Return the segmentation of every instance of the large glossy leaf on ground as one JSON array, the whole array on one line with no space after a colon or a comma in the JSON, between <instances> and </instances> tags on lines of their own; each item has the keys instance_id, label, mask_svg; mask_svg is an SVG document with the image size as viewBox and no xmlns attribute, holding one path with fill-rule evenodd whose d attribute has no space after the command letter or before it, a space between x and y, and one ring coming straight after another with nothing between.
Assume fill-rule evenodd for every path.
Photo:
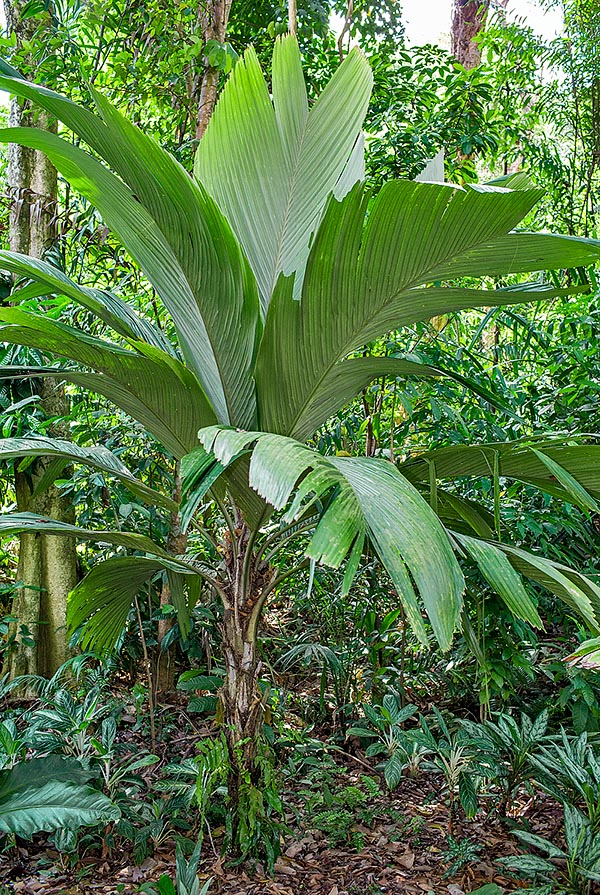
<instances>
[{"instance_id":1,"label":"large glossy leaf on ground","mask_svg":"<svg viewBox=\"0 0 600 895\"><path fill-rule=\"evenodd\" d=\"M249 484L273 507L280 510L290 504L285 517L291 522L311 508L317 508L320 518L306 553L314 560L338 567L367 533L391 577L410 622L421 639L427 639L417 595L421 598L438 641L444 649L449 646L460 612L464 582L446 533L431 509L415 489L387 461L362 458L327 458L289 438L257 432L244 432L212 427L198 433L202 445L226 466L240 452L250 449Z\"/></svg>"},{"instance_id":2,"label":"large glossy leaf on ground","mask_svg":"<svg viewBox=\"0 0 600 895\"><path fill-rule=\"evenodd\" d=\"M254 49L249 49L235 66L198 148L195 163L195 175L215 199L227 216L243 246L257 279L265 313L279 274L295 275L300 284L308 253L310 240L322 213L327 199L340 180L346 190L365 175L361 169L362 144L352 157L367 109L373 78L368 64L358 50L351 51L310 109L296 37L288 36L276 41L273 58L271 95ZM345 172L350 158L351 173Z\"/></svg>"},{"instance_id":3,"label":"large glossy leaf on ground","mask_svg":"<svg viewBox=\"0 0 600 895\"><path fill-rule=\"evenodd\" d=\"M215 414L194 374L173 356L145 342L137 341L131 343L133 350L90 336L82 331L53 320L15 308L0 309L0 320L7 324L0 328L0 338L4 341L35 348L64 357L93 369L98 375L86 373L75 378L70 370L64 370L64 378L82 384L90 390L103 394L145 426L165 447L179 457L188 452L197 444L196 433L199 428L215 420ZM10 375L11 370L3 369L0 375Z\"/></svg>"},{"instance_id":4,"label":"large glossy leaf on ground","mask_svg":"<svg viewBox=\"0 0 600 895\"><path fill-rule=\"evenodd\" d=\"M120 818L120 811L105 795L84 784L89 776L75 759L65 759L52 755L18 763L14 768L0 772L0 830L5 833L11 833L27 838L40 831L49 832L62 829L76 829L81 826L104 824Z\"/></svg>"},{"instance_id":5,"label":"large glossy leaf on ground","mask_svg":"<svg viewBox=\"0 0 600 895\"><path fill-rule=\"evenodd\" d=\"M167 496L157 491L134 477L118 457L105 447L98 445L84 447L62 440L38 436L27 438L12 438L0 439L0 461L6 461L21 457L44 457L64 460L65 464L74 463L84 465L99 470L117 478L127 486L130 491L147 503L162 506L171 511L177 511L177 504Z\"/></svg>"},{"instance_id":6,"label":"large glossy leaf on ground","mask_svg":"<svg viewBox=\"0 0 600 895\"><path fill-rule=\"evenodd\" d=\"M172 316L186 361L201 382L219 418L240 425L251 423L256 413L252 370L255 348L260 331L258 292L254 278L227 221L211 199L170 154L126 120L101 95L94 94L100 117L59 95L19 79L0 77L0 86L47 109L71 128L120 175L121 180L85 151L52 134L33 128L14 128L0 131L0 140L29 146L45 153L68 181L94 204L150 280Z\"/></svg>"},{"instance_id":7,"label":"large glossy leaf on ground","mask_svg":"<svg viewBox=\"0 0 600 895\"><path fill-rule=\"evenodd\" d=\"M430 480L432 465L436 479L456 479L464 477L493 476L496 469L498 475L535 485L545 491L573 503L594 509L592 498L600 498L600 445L562 443L557 440L540 440L529 443L523 441L473 445L459 445L437 449L423 454L402 464L401 471L413 483Z\"/></svg>"},{"instance_id":8,"label":"large glossy leaf on ground","mask_svg":"<svg viewBox=\"0 0 600 895\"><path fill-rule=\"evenodd\" d=\"M73 281L63 272L47 262L12 252L0 251L0 268L18 277L25 277L32 280L42 291L35 290L38 295L54 294L66 296L92 312L120 335L129 339L142 340L173 355L173 348L162 331L148 320L138 315L128 303L112 292L81 286ZM17 304L28 295L27 287L21 287L11 292L11 303Z\"/></svg>"},{"instance_id":9,"label":"large glossy leaf on ground","mask_svg":"<svg viewBox=\"0 0 600 895\"><path fill-rule=\"evenodd\" d=\"M125 627L129 613L136 597L145 583L164 569L164 563L157 559L135 556L111 557L95 565L69 595L67 611L67 625L71 634L83 625L83 631L80 643L82 649L88 649L112 651L116 647ZM179 625L184 638L189 633L190 625L188 606L185 599L179 599L175 605ZM172 587L172 593L181 593L182 587ZM171 572L181 585L180 573Z\"/></svg>"},{"instance_id":10,"label":"large glossy leaf on ground","mask_svg":"<svg viewBox=\"0 0 600 895\"><path fill-rule=\"evenodd\" d=\"M491 290L421 288L437 278L436 271L450 260L466 258L472 250L511 230L540 197L540 190L466 187L398 181L386 184L367 211L368 197L359 184L340 202L331 199L311 249L300 301L295 300L291 281L280 277L270 306L257 363L260 420L262 428L304 439L319 420L320 392L330 392L330 378L336 375L336 367L352 352L391 329L450 310L505 302L524 301L553 294L544 289L540 294L530 286L501 295ZM591 260L597 255L587 242L578 248ZM323 408L329 410L329 402L323 401Z\"/></svg>"}]
</instances>

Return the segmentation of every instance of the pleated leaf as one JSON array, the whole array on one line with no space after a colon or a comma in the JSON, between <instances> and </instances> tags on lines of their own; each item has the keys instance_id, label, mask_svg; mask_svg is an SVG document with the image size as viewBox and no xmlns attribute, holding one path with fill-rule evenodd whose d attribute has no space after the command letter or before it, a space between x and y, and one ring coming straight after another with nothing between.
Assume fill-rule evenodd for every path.
<instances>
[{"instance_id":1,"label":"pleated leaf","mask_svg":"<svg viewBox=\"0 0 600 895\"><path fill-rule=\"evenodd\" d=\"M561 465L549 456L534 448L530 448L536 457L545 465L551 476L556 479L575 504L590 510L594 513L600 513L600 509L597 503L580 483Z\"/></svg>"},{"instance_id":2,"label":"pleated leaf","mask_svg":"<svg viewBox=\"0 0 600 895\"><path fill-rule=\"evenodd\" d=\"M552 296L551 290L536 290L530 286L505 292L422 286L437 279L441 264L462 263L461 274L469 275L468 257L477 247L509 232L540 198L540 190L474 186L466 187L399 181L386 184L367 211L368 197L359 184L340 202L331 199L310 251L300 302L295 299L291 281L281 276L271 301L257 363L260 420L262 428L301 439L310 434L310 426L323 422L318 411L320 404L329 412L332 377L347 356L391 329L452 310ZM588 241L576 245L590 262L598 256L597 247ZM563 261L570 260L573 243L567 241ZM558 263L556 252L551 260Z\"/></svg>"},{"instance_id":3,"label":"pleated leaf","mask_svg":"<svg viewBox=\"0 0 600 895\"><path fill-rule=\"evenodd\" d=\"M159 328L148 320L138 315L123 299L110 292L81 286L70 279L66 274L44 261L12 252L0 251L0 269L19 277L26 277L34 281L35 296L53 294L66 296L93 313L107 324L117 333L125 338L142 340L171 354L174 353L171 344ZM11 303L18 303L28 298L27 287L14 290L11 295Z\"/></svg>"},{"instance_id":4,"label":"pleated leaf","mask_svg":"<svg viewBox=\"0 0 600 895\"><path fill-rule=\"evenodd\" d=\"M140 552L150 554L161 559L161 567L172 569L185 574L193 573L194 569L184 562L173 557L147 536L132 532L108 530L98 531L83 529L77 526L32 513L9 513L0 515L0 537L22 533L38 533L69 537L85 541L94 541L101 545L109 545L125 547Z\"/></svg>"},{"instance_id":5,"label":"pleated leaf","mask_svg":"<svg viewBox=\"0 0 600 895\"><path fill-rule=\"evenodd\" d=\"M97 563L76 586L69 596L67 611L67 626L70 633L84 626L81 642L82 650L114 651L121 637L135 598L145 583L165 568L161 560L137 556L119 556ZM188 609L185 599L179 599L176 606L178 622L183 636L189 634L190 622ZM170 576L177 588L183 583L181 574L171 571Z\"/></svg>"},{"instance_id":6,"label":"pleated leaf","mask_svg":"<svg viewBox=\"0 0 600 895\"><path fill-rule=\"evenodd\" d=\"M444 529L429 506L393 465L381 460L325 457L290 438L268 434L210 427L199 433L200 442L224 465L244 450L252 449L249 471L249 483L274 509L282 509L289 504L285 518L291 522L311 508L320 510L320 518L306 553L312 559L338 568L356 543L368 534L383 564L389 572L409 620L419 637L426 642L427 638L415 586L424 605L436 637L443 648L448 648L459 617L464 581Z\"/></svg>"},{"instance_id":7,"label":"pleated leaf","mask_svg":"<svg viewBox=\"0 0 600 895\"><path fill-rule=\"evenodd\" d=\"M181 526L183 531L187 530L195 512L207 494L225 470L225 467L210 454L200 447L194 451L182 458L181 465L182 491L182 498L180 510Z\"/></svg>"},{"instance_id":8,"label":"pleated leaf","mask_svg":"<svg viewBox=\"0 0 600 895\"><path fill-rule=\"evenodd\" d=\"M481 573L493 589L501 598L507 607L514 616L528 622L535 627L541 628L543 625L534 603L526 591L520 576L512 566L504 553L494 545L478 539L456 533L455 537L477 565Z\"/></svg>"},{"instance_id":9,"label":"pleated leaf","mask_svg":"<svg viewBox=\"0 0 600 895\"><path fill-rule=\"evenodd\" d=\"M587 622L592 631L600 632L600 589L591 579L571 568L527 551L502 543L497 543L496 547L506 555L514 568L522 574L539 584L562 600Z\"/></svg>"},{"instance_id":10,"label":"pleated leaf","mask_svg":"<svg viewBox=\"0 0 600 895\"><path fill-rule=\"evenodd\" d=\"M562 443L557 439L534 442L536 448L526 442L503 442L480 445L460 445L442 448L422 454L417 458L401 464L402 473L413 483L428 481L431 461L435 464L436 478L441 479L455 479L465 477L493 476L495 460L497 456L498 475L534 485L547 492L570 502L591 508L600 496L600 445Z\"/></svg>"},{"instance_id":11,"label":"pleated leaf","mask_svg":"<svg viewBox=\"0 0 600 895\"><path fill-rule=\"evenodd\" d=\"M341 198L356 181L363 178L361 127L367 110L373 79L368 63L357 49L350 52L313 105L309 107L297 40L292 35L277 39L274 50L272 73L272 97L254 50L250 48L237 63L222 93L205 134L199 144L195 162L195 176L207 189L225 213L244 249L259 284L262 306L265 313L279 274L295 275L299 287L306 263L310 240L324 209L329 194L333 191Z\"/></svg>"},{"instance_id":12,"label":"pleated leaf","mask_svg":"<svg viewBox=\"0 0 600 895\"><path fill-rule=\"evenodd\" d=\"M399 357L382 357L368 356L350 358L334 365L324 376L316 393L308 400L295 424L295 437L301 440L309 437L318 428L355 397L375 379L382 377L413 377L418 379L449 378L463 386L512 418L519 419L509 407L490 391L473 380L450 370Z\"/></svg>"},{"instance_id":13,"label":"pleated leaf","mask_svg":"<svg viewBox=\"0 0 600 895\"><path fill-rule=\"evenodd\" d=\"M146 274L172 316L186 362L197 375L219 418L239 425L251 422L256 414L252 368L256 344L260 331L258 292L254 278L228 223L213 201L169 153L125 119L101 95L93 93L100 117L55 93L19 79L0 77L0 86L47 109L73 130L119 174L119 178L86 152L53 134L34 128L13 128L0 131L0 140L30 146L45 153L61 173L83 195L89 199Z\"/></svg>"},{"instance_id":14,"label":"pleated leaf","mask_svg":"<svg viewBox=\"0 0 600 895\"><path fill-rule=\"evenodd\" d=\"M12 438L0 439L0 461L6 461L21 457L41 457L61 459L68 463L76 463L99 470L117 478L127 486L131 492L149 504L161 506L173 512L177 510L177 504L168 497L135 478L117 456L103 446L84 447L62 440L37 436L28 438Z\"/></svg>"},{"instance_id":15,"label":"pleated leaf","mask_svg":"<svg viewBox=\"0 0 600 895\"><path fill-rule=\"evenodd\" d=\"M93 369L101 376L63 369L64 378L104 395L143 424L161 443L177 457L181 457L197 445L196 433L199 428L215 420L215 414L194 374L175 358L160 349L140 341L132 342L133 350L127 350L116 344L90 336L82 331L51 319L15 308L0 309L0 320L7 324L0 328L0 339L15 344L24 345L61 356ZM4 367L2 375L11 373Z\"/></svg>"},{"instance_id":16,"label":"pleated leaf","mask_svg":"<svg viewBox=\"0 0 600 895\"><path fill-rule=\"evenodd\" d=\"M499 276L534 271L574 268L596 263L600 258L600 242L592 239L522 231L499 236L494 240L473 248L462 257L443 262L434 270L432 279L448 279L463 276Z\"/></svg>"}]
</instances>

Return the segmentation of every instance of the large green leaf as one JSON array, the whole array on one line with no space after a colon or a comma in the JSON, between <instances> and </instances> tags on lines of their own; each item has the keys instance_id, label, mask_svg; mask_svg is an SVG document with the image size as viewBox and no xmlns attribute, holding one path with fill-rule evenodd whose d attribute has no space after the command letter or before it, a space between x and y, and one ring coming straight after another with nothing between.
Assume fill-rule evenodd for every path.
<instances>
[{"instance_id":1,"label":"large green leaf","mask_svg":"<svg viewBox=\"0 0 600 895\"><path fill-rule=\"evenodd\" d=\"M133 350L91 336L84 332L57 321L15 308L0 309L0 317L7 325L0 327L0 336L4 341L36 348L62 356L93 369L101 376L64 370L64 378L104 395L140 422L169 450L179 457L188 452L197 444L196 433L199 428L215 420L215 415L196 377L180 361L160 349L140 341L131 342ZM4 368L1 375L11 373Z\"/></svg>"},{"instance_id":2,"label":"large green leaf","mask_svg":"<svg viewBox=\"0 0 600 895\"><path fill-rule=\"evenodd\" d=\"M256 283L231 229L212 199L188 175L174 158L120 115L102 96L93 93L102 118L56 94L21 80L0 77L1 86L42 106L66 123L120 174L122 181L86 152L54 135L35 128L12 128L0 132L0 141L15 142L43 151L77 190L90 199L154 285L173 319L187 364L195 371L219 418L239 425L251 422L256 414L252 368L256 342L260 333L259 307Z\"/></svg>"},{"instance_id":3,"label":"large green leaf","mask_svg":"<svg viewBox=\"0 0 600 895\"><path fill-rule=\"evenodd\" d=\"M147 503L162 506L171 511L177 511L177 504L167 496L157 491L134 477L117 456L103 446L94 446L84 447L62 440L37 436L28 438L12 438L0 439L0 461L6 461L20 457L45 457L62 459L67 463L77 463L97 469L117 478L125 484L131 492Z\"/></svg>"},{"instance_id":4,"label":"large green leaf","mask_svg":"<svg viewBox=\"0 0 600 895\"><path fill-rule=\"evenodd\" d=\"M493 515L487 508L476 502L437 487L435 492L436 502L436 511L446 528L470 535L475 534L479 537L488 540L493 540L495 533L495 520ZM431 500L431 488L423 486L422 493Z\"/></svg>"},{"instance_id":5,"label":"large green leaf","mask_svg":"<svg viewBox=\"0 0 600 895\"><path fill-rule=\"evenodd\" d=\"M490 443L479 445L457 445L429 451L400 465L402 472L411 482L428 481L432 462L435 467L435 474L437 479L455 479L465 477L492 476L496 467L500 476L531 484L562 499L588 507L594 506L591 498L600 497L600 445L564 443L557 439L542 439L534 442L523 441Z\"/></svg>"},{"instance_id":6,"label":"large green leaf","mask_svg":"<svg viewBox=\"0 0 600 895\"><path fill-rule=\"evenodd\" d=\"M90 649L111 651L115 649L122 634L131 608L135 598L145 583L164 568L164 563L157 559L137 556L111 557L95 565L69 595L67 611L67 625L71 633L81 626L84 626L81 642L82 649ZM184 599L176 606L179 625L183 635L187 636L190 627L188 607ZM180 581L181 577L178 573L170 572Z\"/></svg>"},{"instance_id":7,"label":"large green leaf","mask_svg":"<svg viewBox=\"0 0 600 895\"><path fill-rule=\"evenodd\" d=\"M273 59L271 96L254 49L249 49L235 66L198 148L195 163L195 175L215 199L228 218L244 249L258 281L263 309L265 313L279 274L295 274L299 287L308 255L310 240L321 216L328 196L335 189L339 197L364 175L361 167L362 145L359 140L363 120L367 110L373 79L369 65L357 49L349 53L317 100L309 107L298 45L294 36L276 40Z\"/></svg>"},{"instance_id":8,"label":"large green leaf","mask_svg":"<svg viewBox=\"0 0 600 895\"><path fill-rule=\"evenodd\" d=\"M505 554L496 546L480 539L456 533L455 537L475 562L481 573L495 591L501 598L513 615L528 622L535 627L542 627L542 623L535 605L525 589L521 577L512 566Z\"/></svg>"},{"instance_id":9,"label":"large green leaf","mask_svg":"<svg viewBox=\"0 0 600 895\"><path fill-rule=\"evenodd\" d=\"M81 528L77 526L32 513L9 513L0 515L0 537L25 532L31 532L77 538L86 541L94 541L100 544L124 547L160 558L162 567L186 574L194 574L194 567L172 556L147 536L133 532L109 530L97 531Z\"/></svg>"},{"instance_id":10,"label":"large green leaf","mask_svg":"<svg viewBox=\"0 0 600 895\"><path fill-rule=\"evenodd\" d=\"M312 559L337 567L364 536L368 534L383 564L387 568L411 624L423 641L427 639L414 584L423 602L437 639L443 648L448 648L459 617L464 582L446 533L431 509L415 489L387 461L362 458L335 458L325 457L290 438L268 434L210 427L198 433L201 443L225 466L242 451L252 449L248 482L273 508L282 509L292 500L285 518L292 522L314 505L320 507L320 519L306 552Z\"/></svg>"},{"instance_id":11,"label":"large green leaf","mask_svg":"<svg viewBox=\"0 0 600 895\"><path fill-rule=\"evenodd\" d=\"M30 278L36 285L36 295L45 295L50 294L65 295L80 305L90 310L120 335L129 339L142 340L173 355L173 348L163 332L150 321L140 316L122 299L113 293L81 286L75 283L61 271L44 261L12 252L0 251L0 268L17 276ZM29 296L26 286L12 291L11 302L17 304Z\"/></svg>"},{"instance_id":12,"label":"large green leaf","mask_svg":"<svg viewBox=\"0 0 600 895\"><path fill-rule=\"evenodd\" d=\"M586 576L564 565L504 543L496 543L496 547L505 553L514 568L522 574L539 584L558 597L586 621L591 630L595 632L600 632L600 588Z\"/></svg>"},{"instance_id":13,"label":"large green leaf","mask_svg":"<svg viewBox=\"0 0 600 895\"><path fill-rule=\"evenodd\" d=\"M49 832L62 829L75 829L81 826L103 824L120 818L120 810L104 794L84 784L89 776L75 759L65 759L50 755L17 764L14 768L0 772L0 830L5 833L13 833L23 837L29 837L40 831Z\"/></svg>"},{"instance_id":14,"label":"large green leaf","mask_svg":"<svg viewBox=\"0 0 600 895\"><path fill-rule=\"evenodd\" d=\"M433 279L448 279L463 276L501 276L514 273L578 267L597 263L600 258L600 241L583 238L522 231L499 236L493 240L472 248L462 257L445 259L433 272Z\"/></svg>"},{"instance_id":15,"label":"large green leaf","mask_svg":"<svg viewBox=\"0 0 600 895\"><path fill-rule=\"evenodd\" d=\"M434 280L441 264L466 258L472 250L509 231L542 195L534 189L513 190L473 186L462 189L447 185L399 181L385 184L367 213L368 197L359 184L340 202L331 199L310 251L300 302L294 298L292 283L282 276L279 280L269 309L257 364L260 421L263 428L304 440L316 421L323 422L316 410L321 405L329 411L329 401L319 399L321 391L328 393L337 367L350 354L391 329L450 310L505 302L529 300L552 293L527 287L502 294L489 290L420 288ZM586 243L578 248L591 260L596 259L596 250ZM463 274L470 273L465 262Z\"/></svg>"},{"instance_id":16,"label":"large green leaf","mask_svg":"<svg viewBox=\"0 0 600 895\"><path fill-rule=\"evenodd\" d=\"M375 379L380 377L449 378L475 393L496 408L501 410L509 416L520 421L514 412L492 392L473 380L450 370L401 357L387 357L368 356L350 358L334 365L324 376L320 386L306 404L301 415L296 421L295 426L299 440L310 435L320 426L350 401Z\"/></svg>"}]
</instances>

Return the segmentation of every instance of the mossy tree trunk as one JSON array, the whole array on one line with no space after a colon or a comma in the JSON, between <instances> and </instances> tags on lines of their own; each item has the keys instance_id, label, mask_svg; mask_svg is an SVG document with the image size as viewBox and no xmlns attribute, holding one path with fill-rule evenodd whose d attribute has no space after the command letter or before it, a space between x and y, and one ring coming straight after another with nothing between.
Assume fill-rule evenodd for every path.
<instances>
[{"instance_id":1,"label":"mossy tree trunk","mask_svg":"<svg viewBox=\"0 0 600 895\"><path fill-rule=\"evenodd\" d=\"M13 602L13 613L30 631L35 641L34 647L17 640L17 647L8 658L5 672L15 675L30 673L51 676L69 655L66 633L66 597L77 581L76 546L74 540L37 534L21 534L17 578L21 585ZM57 172L43 154L25 147L9 145L7 177L11 202L9 222L9 244L10 250L42 258L57 240ZM41 459L22 472L15 463L15 486L18 511L37 513L68 522L75 522L73 509L54 484L40 494L36 488L47 464ZM49 419L64 417L68 410L68 401L62 386L51 380L34 381L29 386L40 398L38 405ZM22 18L23 3L3 1L9 30L15 35L17 48L39 37L40 19L36 17ZM43 112L33 111L29 105L13 99L10 112L10 125L56 129L56 123ZM68 433L59 422L48 429L49 436L66 437Z\"/></svg>"},{"instance_id":2,"label":"mossy tree trunk","mask_svg":"<svg viewBox=\"0 0 600 895\"><path fill-rule=\"evenodd\" d=\"M209 122L216 104L221 73L219 68L211 65L209 57L205 55L202 59L202 71L200 84L196 130L196 140L201 139ZM216 41L221 44L225 42L227 27L232 0L209 0L199 6L199 24L205 44L212 40Z\"/></svg>"},{"instance_id":3,"label":"mossy tree trunk","mask_svg":"<svg viewBox=\"0 0 600 895\"><path fill-rule=\"evenodd\" d=\"M225 557L227 572L227 583L224 590L226 603L221 628L225 677L221 693L223 724L228 750L229 765L228 776L228 797L231 825L230 840L233 853L242 853L243 847L242 827L249 833L253 825L250 817L265 811L264 797L264 756L259 755L262 740L265 709L264 695L259 686L262 665L257 647L257 632L261 613L275 573L266 562L258 560L253 549L253 534L238 515L235 531L236 537L228 542Z\"/></svg>"},{"instance_id":4,"label":"mossy tree trunk","mask_svg":"<svg viewBox=\"0 0 600 895\"><path fill-rule=\"evenodd\" d=\"M476 39L484 26L489 6L489 0L454 0L451 33L451 53L467 70L477 67L481 61L481 54Z\"/></svg>"}]
</instances>

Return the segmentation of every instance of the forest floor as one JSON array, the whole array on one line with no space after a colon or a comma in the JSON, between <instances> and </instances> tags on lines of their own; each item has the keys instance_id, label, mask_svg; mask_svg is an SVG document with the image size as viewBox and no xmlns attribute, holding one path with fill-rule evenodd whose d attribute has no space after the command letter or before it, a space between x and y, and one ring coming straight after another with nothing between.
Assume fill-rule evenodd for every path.
<instances>
[{"instance_id":1,"label":"forest floor","mask_svg":"<svg viewBox=\"0 0 600 895\"><path fill-rule=\"evenodd\" d=\"M328 832L310 827L315 816L306 800L306 784L286 784L283 793L288 830L271 877L258 864L252 872L231 866L219 856L225 828L217 827L205 838L199 870L200 881L213 877L209 895L408 895L462 895L494 881L504 892L516 891L525 884L504 875L497 859L524 851L510 832L511 823L526 821L532 831L555 840L561 828L562 814L558 805L539 792L533 798L525 792L512 808L513 817L505 821L485 816L485 806L472 821L461 816L451 823L448 805L443 797L443 781L434 774L422 773L416 778L404 778L390 797L381 787L377 795L366 797L350 824L342 812L346 827L335 830L335 816ZM102 858L98 841L75 859L50 847L44 836L20 844L0 857L0 892L30 895L135 895L142 884L158 880L162 873L175 877L175 848L171 837L136 867L130 850L121 844ZM365 774L378 781L378 773L362 753L338 755L333 770L329 764L329 785L337 792L356 792ZM150 789L165 761L194 756L199 730L195 721L195 731L163 740L157 751L165 760L143 771ZM140 734L124 733L125 739L136 740ZM461 853L463 865L452 865Z\"/></svg>"}]
</instances>

